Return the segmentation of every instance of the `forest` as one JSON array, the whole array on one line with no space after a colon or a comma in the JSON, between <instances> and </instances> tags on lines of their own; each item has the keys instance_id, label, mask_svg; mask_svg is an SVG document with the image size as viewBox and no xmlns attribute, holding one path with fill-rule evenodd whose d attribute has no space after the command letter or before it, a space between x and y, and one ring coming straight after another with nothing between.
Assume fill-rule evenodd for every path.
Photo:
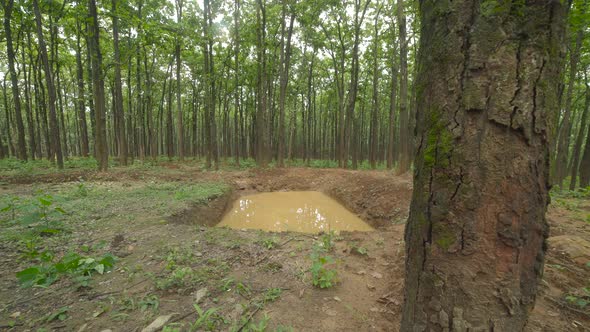
<instances>
[{"instance_id":1,"label":"forest","mask_svg":"<svg viewBox=\"0 0 590 332\"><path fill-rule=\"evenodd\" d=\"M583 331L590 328L590 4L585 0L343 0L294 1L290 0L0 0L3 26L0 35L0 261L7 268L0 273L0 330L157 331L464 331ZM285 229L226 224L225 218L239 210L246 211L250 203L260 215L275 206L267 220L285 218ZM349 229L330 220L334 202L364 226ZM288 226L302 215L314 219L314 232ZM264 201L256 205L257 195L290 192L303 196ZM294 216L271 214L298 211Z\"/></svg>"},{"instance_id":2,"label":"forest","mask_svg":"<svg viewBox=\"0 0 590 332\"><path fill-rule=\"evenodd\" d=\"M62 169L64 158L94 156L104 171L109 157L124 165L138 159L206 158L208 167L218 167L220 157L239 165L240 159L253 158L262 168L273 161L280 167L291 159L336 161L339 167L356 169L364 163L374 170L379 163L390 169L396 166L399 174L409 170L413 156L413 137L416 114L416 57L420 33L416 17L417 3L410 1L362 1L346 2L325 0L314 2L264 1L153 1L88 3L71 1L17 2L6 0L3 6L5 48L2 52L2 105L0 157L14 157L24 161L46 158ZM590 147L588 143L588 110L590 103L587 75L589 62L586 6L581 2L569 15L563 77L559 92L560 114L554 117L555 138L552 149L554 183L561 184L567 177L572 191L579 176L582 188L588 186L590 179Z\"/></svg>"},{"instance_id":3,"label":"forest","mask_svg":"<svg viewBox=\"0 0 590 332\"><path fill-rule=\"evenodd\" d=\"M242 159L253 158L262 166L274 160L279 165L290 159L338 161L339 166L357 168L359 163L368 162L373 167L385 161L390 169L399 159L401 169L408 169L411 152L410 138L412 127L414 58L418 37L413 4L409 2L398 10L393 1L343 3L338 1L302 2L248 1L175 2L143 1L91 3L70 1L20 2L6 1L3 7L6 48L2 50L3 84L2 155L16 157L22 160L47 158L63 168L63 158L94 155L103 167L107 157L115 158L122 166L136 159L205 157L217 166L220 158L232 158L236 164Z\"/></svg>"}]
</instances>

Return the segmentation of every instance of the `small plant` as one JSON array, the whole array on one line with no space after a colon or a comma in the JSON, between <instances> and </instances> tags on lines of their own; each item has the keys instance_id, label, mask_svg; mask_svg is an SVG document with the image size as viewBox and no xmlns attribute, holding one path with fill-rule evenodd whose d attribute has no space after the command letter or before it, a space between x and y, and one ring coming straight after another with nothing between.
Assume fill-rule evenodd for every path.
<instances>
[{"instance_id":1,"label":"small plant","mask_svg":"<svg viewBox=\"0 0 590 332\"><path fill-rule=\"evenodd\" d=\"M351 252L362 256L366 256L368 255L368 251L365 247L357 245L358 244L354 243L351 246Z\"/></svg>"},{"instance_id":2,"label":"small plant","mask_svg":"<svg viewBox=\"0 0 590 332\"><path fill-rule=\"evenodd\" d=\"M273 249L273 248L277 247L278 243L278 241L276 238L272 237L271 238L267 238L263 239L259 242L262 246L269 250Z\"/></svg>"},{"instance_id":3,"label":"small plant","mask_svg":"<svg viewBox=\"0 0 590 332\"><path fill-rule=\"evenodd\" d=\"M265 303L269 302L273 302L280 297L282 293L282 289L280 288L270 288L268 289L267 289L264 295L264 301Z\"/></svg>"},{"instance_id":4,"label":"small plant","mask_svg":"<svg viewBox=\"0 0 590 332\"><path fill-rule=\"evenodd\" d=\"M39 265L33 266L16 273L16 275L22 287L48 287L58 279L61 275L69 275L78 285L78 287L88 287L92 276L95 273L102 274L111 269L115 265L116 257L110 254L106 254L100 258L84 257L74 253L69 253L53 264L53 255L48 255L46 260Z\"/></svg>"},{"instance_id":5,"label":"small plant","mask_svg":"<svg viewBox=\"0 0 590 332\"><path fill-rule=\"evenodd\" d=\"M77 185L77 193L76 191L77 196L82 197L87 197L89 191L87 187L83 181L80 181Z\"/></svg>"},{"instance_id":6,"label":"small plant","mask_svg":"<svg viewBox=\"0 0 590 332\"><path fill-rule=\"evenodd\" d=\"M317 287L322 288L328 288L332 287L336 284L338 275L336 270L328 268L327 265L334 263L334 259L329 256L322 255L316 250L312 255L312 265L311 269L312 277L312 284Z\"/></svg>"},{"instance_id":7,"label":"small plant","mask_svg":"<svg viewBox=\"0 0 590 332\"><path fill-rule=\"evenodd\" d=\"M321 235L320 240L320 244L323 249L327 252L333 251L333 250L335 246L334 239L335 241L336 234L334 231L330 231L327 233L325 233Z\"/></svg>"},{"instance_id":8,"label":"small plant","mask_svg":"<svg viewBox=\"0 0 590 332\"><path fill-rule=\"evenodd\" d=\"M270 319L265 313L264 316L258 323L254 322L251 322L245 326L243 330L245 331L258 332L262 332L266 331L268 324L268 322Z\"/></svg>"},{"instance_id":9,"label":"small plant","mask_svg":"<svg viewBox=\"0 0 590 332\"><path fill-rule=\"evenodd\" d=\"M197 304L194 304L194 307L197 313L198 317L196 321L190 325L190 331L198 331L205 330L210 331L215 330L216 326L222 321L221 317L216 313L220 308L210 308L205 311Z\"/></svg>"},{"instance_id":10,"label":"small plant","mask_svg":"<svg viewBox=\"0 0 590 332\"><path fill-rule=\"evenodd\" d=\"M590 304L590 288L588 287L584 287L583 289L577 290L573 293L571 293L565 297L566 301L571 305L584 309Z\"/></svg>"},{"instance_id":11,"label":"small plant","mask_svg":"<svg viewBox=\"0 0 590 332\"><path fill-rule=\"evenodd\" d=\"M221 288L223 291L227 291L231 290L231 289L235 283L234 279L230 277L228 277L221 280L222 281Z\"/></svg>"},{"instance_id":12,"label":"small plant","mask_svg":"<svg viewBox=\"0 0 590 332\"><path fill-rule=\"evenodd\" d=\"M156 313L159 307L159 300L158 296L154 294L149 294L151 295L147 295L141 299L138 303L139 309L143 312L147 311L149 309Z\"/></svg>"},{"instance_id":13,"label":"small plant","mask_svg":"<svg viewBox=\"0 0 590 332\"><path fill-rule=\"evenodd\" d=\"M195 278L194 270L190 267L174 268L172 271L166 278L156 281L156 287L159 289L164 290L175 287L184 287L192 284Z\"/></svg>"},{"instance_id":14,"label":"small plant","mask_svg":"<svg viewBox=\"0 0 590 332\"><path fill-rule=\"evenodd\" d=\"M12 196L7 199L6 204L1 210L0 208L0 212L5 212L9 213L10 217L10 221L14 221L16 218L16 212L21 204L21 199L17 196Z\"/></svg>"},{"instance_id":15,"label":"small plant","mask_svg":"<svg viewBox=\"0 0 590 332\"><path fill-rule=\"evenodd\" d=\"M47 323L49 323L56 320L63 321L68 318L67 317L67 312L68 312L70 308L66 306L59 309L55 312L47 315L42 319Z\"/></svg>"},{"instance_id":16,"label":"small plant","mask_svg":"<svg viewBox=\"0 0 590 332\"><path fill-rule=\"evenodd\" d=\"M251 292L251 290L249 286L242 282L237 282L236 285L236 291L239 295L244 296L250 296Z\"/></svg>"}]
</instances>

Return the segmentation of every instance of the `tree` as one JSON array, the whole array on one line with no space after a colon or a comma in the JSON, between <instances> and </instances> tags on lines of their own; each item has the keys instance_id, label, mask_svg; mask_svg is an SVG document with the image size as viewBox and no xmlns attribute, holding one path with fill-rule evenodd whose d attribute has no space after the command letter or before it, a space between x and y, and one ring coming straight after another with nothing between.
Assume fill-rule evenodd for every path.
<instances>
[{"instance_id":1,"label":"tree","mask_svg":"<svg viewBox=\"0 0 590 332\"><path fill-rule=\"evenodd\" d=\"M561 186L564 179L567 173L567 168L570 142L572 127L571 115L572 111L572 105L574 85L577 73L577 69L579 61L581 48L585 29L581 28L577 31L574 49L570 53L570 64L568 76L569 76L566 97L564 114L563 119L559 127L557 146L557 154L555 162L555 183Z\"/></svg>"},{"instance_id":2,"label":"tree","mask_svg":"<svg viewBox=\"0 0 590 332\"><path fill-rule=\"evenodd\" d=\"M291 41L295 18L295 11L292 12L288 29L286 27L287 5L287 0L282 0L281 38L279 71L280 81L279 112L279 123L278 144L277 167L284 167L285 144L285 108L287 89L289 78L289 71L291 55ZM285 31L287 35L285 38Z\"/></svg>"},{"instance_id":3,"label":"tree","mask_svg":"<svg viewBox=\"0 0 590 332\"><path fill-rule=\"evenodd\" d=\"M522 331L533 306L543 266L548 230L545 214L549 198L549 148L552 137L552 120L558 105L557 87L560 75L559 56L565 9L562 1L488 2L484 5L472 0L448 2L420 2L420 14L422 31L417 64L419 69L417 80L417 155L415 163L413 196L405 234L406 250L405 300L401 331Z\"/></svg>"},{"instance_id":4,"label":"tree","mask_svg":"<svg viewBox=\"0 0 590 332\"><path fill-rule=\"evenodd\" d=\"M6 39L8 64L11 80L11 87L13 98L14 107L17 129L17 157L22 160L28 160L25 139L25 132L21 109L20 95L19 94L18 79L15 68L15 63L16 55L13 48L12 34L10 22L11 17L14 4L14 0L2 0L2 6L4 10L4 26Z\"/></svg>"},{"instance_id":5,"label":"tree","mask_svg":"<svg viewBox=\"0 0 590 332\"><path fill-rule=\"evenodd\" d=\"M409 121L409 117L407 105L408 97L408 68L407 53L406 20L404 10L404 0L398 0L397 5L397 17L399 28L400 62L400 81L399 112L400 116L399 135L399 148L400 154L398 172L400 173L404 173L408 171L410 167L410 142Z\"/></svg>"},{"instance_id":6,"label":"tree","mask_svg":"<svg viewBox=\"0 0 590 332\"><path fill-rule=\"evenodd\" d=\"M392 43L391 58L391 65L390 69L391 73L390 101L389 110L388 143L387 150L387 168L392 170L395 157L394 151L395 137L396 106L397 94L398 71L396 59L397 57L397 52L395 30L395 22L392 16L390 26Z\"/></svg>"},{"instance_id":7,"label":"tree","mask_svg":"<svg viewBox=\"0 0 590 332\"><path fill-rule=\"evenodd\" d=\"M80 140L80 154L84 157L89 157L89 143L86 116L85 101L84 70L82 64L82 50L80 41L81 29L80 19L76 16L76 61L77 95L77 115Z\"/></svg>"},{"instance_id":8,"label":"tree","mask_svg":"<svg viewBox=\"0 0 590 332\"><path fill-rule=\"evenodd\" d=\"M175 49L176 67L176 89L177 87L176 95L177 117L177 123L178 131L177 129L178 141L178 154L180 161L184 160L184 137L183 124L182 105L181 98L182 94L181 85L181 52L182 30L182 20L183 0L175 0L177 18L178 28L176 39Z\"/></svg>"},{"instance_id":9,"label":"tree","mask_svg":"<svg viewBox=\"0 0 590 332\"><path fill-rule=\"evenodd\" d=\"M33 6L35 17L39 47L40 57L45 73L45 78L49 99L49 111L50 143L51 151L49 159L53 160L57 159L57 165L58 169L63 169L64 166L61 145L59 137L59 131L56 110L56 91L52 76L52 71L49 63L45 41L43 33L41 15L38 0L33 0Z\"/></svg>"},{"instance_id":10,"label":"tree","mask_svg":"<svg viewBox=\"0 0 590 332\"><path fill-rule=\"evenodd\" d=\"M587 77L585 77L586 88L584 93L585 95L585 102L582 110L581 111L582 113L579 130L572 153L572 159L571 169L570 184L569 189L573 191L576 187L577 180L580 161L582 157L582 146L584 139L586 135L586 129L588 122L588 118L590 111L590 86ZM587 142L587 148L590 149ZM590 136L590 132L588 135Z\"/></svg>"},{"instance_id":11,"label":"tree","mask_svg":"<svg viewBox=\"0 0 590 332\"><path fill-rule=\"evenodd\" d=\"M114 64L114 101L116 124L117 139L118 147L119 161L123 166L127 166L127 142L125 130L125 120L123 106L123 101L121 71L121 60L119 48L119 28L117 8L117 4L118 0L112 0L111 5L113 32Z\"/></svg>"},{"instance_id":12,"label":"tree","mask_svg":"<svg viewBox=\"0 0 590 332\"><path fill-rule=\"evenodd\" d=\"M99 23L97 13L96 0L88 0L88 26L89 52L91 56L92 74L93 96L95 107L95 121L96 125L95 136L95 153L98 164L99 171L106 171L108 167L108 152L106 126L105 93L104 90L104 79L102 71L102 56L99 43Z\"/></svg>"}]
</instances>

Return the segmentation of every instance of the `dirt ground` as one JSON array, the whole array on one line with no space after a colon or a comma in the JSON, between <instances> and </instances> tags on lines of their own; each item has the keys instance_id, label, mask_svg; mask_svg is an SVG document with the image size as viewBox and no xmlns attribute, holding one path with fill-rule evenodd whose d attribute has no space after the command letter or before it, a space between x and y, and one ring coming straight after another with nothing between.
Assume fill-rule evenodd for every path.
<instances>
[{"instance_id":1,"label":"dirt ground","mask_svg":"<svg viewBox=\"0 0 590 332\"><path fill-rule=\"evenodd\" d=\"M74 248L94 246L102 241L107 243L101 250L110 252L119 257L114 270L95 277L91 286L76 289L69 279L61 279L47 288L21 288L14 274L31 264L22 258L21 244L16 241L0 241L0 331L141 331L159 317L168 316L166 331L204 330L255 331L398 331L403 297L404 251L403 234L412 188L410 175L396 176L386 171L357 171L301 168L207 172L181 165L164 165L165 170L133 170L115 169L106 174L78 172L21 177L0 175L0 195L29 195L41 188L48 191L68 190L82 179L92 188L108 188L112 190L141 190L150 183L171 185L209 183L224 183L229 189L204 201L173 209L166 209L167 200L160 200L157 210L143 205L140 197L134 205L119 206L105 203L103 211L90 213L87 221L79 221L67 239L44 242L43 247L59 253ZM338 272L338 284L326 290L312 286L310 272L312 248L323 238L315 235L223 229L214 227L232 201L241 195L263 191L316 190L328 194L374 227L377 231L343 233L336 237L331 266ZM526 331L590 331L589 310L572 302L572 296L579 300L587 299L585 291L590 275L590 227L582 218L590 213L590 200L563 197L553 201L548 214L551 232L543 285ZM61 317L51 315L65 306L68 310ZM205 312L196 312L195 303ZM197 325L205 319L209 324Z\"/></svg>"}]
</instances>

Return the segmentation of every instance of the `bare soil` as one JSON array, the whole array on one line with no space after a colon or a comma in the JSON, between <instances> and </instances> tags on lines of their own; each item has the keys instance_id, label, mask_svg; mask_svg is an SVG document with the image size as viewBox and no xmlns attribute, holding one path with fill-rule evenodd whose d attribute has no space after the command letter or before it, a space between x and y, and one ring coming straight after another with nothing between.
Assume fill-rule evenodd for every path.
<instances>
[{"instance_id":1,"label":"bare soil","mask_svg":"<svg viewBox=\"0 0 590 332\"><path fill-rule=\"evenodd\" d=\"M2 194L33 192L41 184L50 188L83 177L88 184L138 186L150 181L189 182L221 181L233 188L224 195L210 197L208 202L163 215L148 213L122 226L115 221L101 225L100 230L75 232L68 246L90 245L107 239L107 250L120 257L114 271L97 277L92 288L77 290L65 279L45 289L22 289L18 285L14 272L27 267L15 245L0 242L0 331L34 331L39 327L59 331L140 331L161 315L174 314L169 322L184 332L199 316L192 305L197 302L202 309L215 308L224 321L215 329L226 330L249 330L248 322L255 323L268 319L267 330L324 331L398 331L403 294L404 260L404 223L407 216L412 188L410 175L397 176L385 171L358 171L300 168L210 172L171 164L169 172L116 169L106 174L81 172L22 177L0 177ZM312 235L223 229L214 227L233 200L243 194L290 190L318 190L329 195L376 228L374 233L353 232L341 234L331 255L335 260L333 266L338 272L338 285L322 290L312 286L310 272L312 247L321 237ZM566 301L565 296L579 291L588 285L590 270L586 265L590 252L580 241L590 241L590 226L568 209L552 205L548 215L554 238L550 239L543 285L526 331L584 331L590 328L589 312ZM206 271L206 278L195 283L162 289L156 284L169 277L170 249L189 258L185 263L195 271ZM66 320L47 321L43 317L65 306L69 307ZM282 292L276 300L257 306L270 288L281 288ZM156 295L159 304L157 309L142 310L139 304L150 295ZM576 254L572 254L569 237L578 237ZM582 201L581 209L588 209L588 201ZM360 254L355 248L366 248L366 254ZM274 246L268 248L269 238ZM124 214L126 206L119 213Z\"/></svg>"}]
</instances>

